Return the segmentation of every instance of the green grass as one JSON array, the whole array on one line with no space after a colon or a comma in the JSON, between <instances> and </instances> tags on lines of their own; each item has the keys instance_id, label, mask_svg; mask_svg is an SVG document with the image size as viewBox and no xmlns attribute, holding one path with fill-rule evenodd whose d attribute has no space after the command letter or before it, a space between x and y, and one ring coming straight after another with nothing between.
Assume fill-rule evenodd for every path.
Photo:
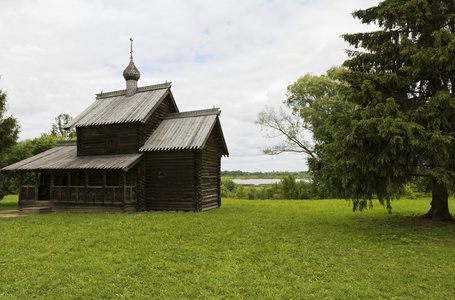
<instances>
[{"instance_id":1,"label":"green grass","mask_svg":"<svg viewBox=\"0 0 455 300\"><path fill-rule=\"evenodd\" d=\"M6 210L10 210L17 209L18 205L17 204L18 200L18 196L11 195L7 195L3 200L0 200L0 212Z\"/></svg>"},{"instance_id":2,"label":"green grass","mask_svg":"<svg viewBox=\"0 0 455 300\"><path fill-rule=\"evenodd\" d=\"M154 298L163 299L187 298L220 299L455 299L455 226L424 227L412 218L429 210L429 199L395 201L392 216L377 204L375 209L354 213L344 200L254 201L223 199L223 207L204 213L147 212L130 214L84 213L56 213L14 218L0 218L0 299L103 299L123 298L132 299ZM14 207L17 197L8 197L0 203L0 209Z\"/></svg>"}]
</instances>

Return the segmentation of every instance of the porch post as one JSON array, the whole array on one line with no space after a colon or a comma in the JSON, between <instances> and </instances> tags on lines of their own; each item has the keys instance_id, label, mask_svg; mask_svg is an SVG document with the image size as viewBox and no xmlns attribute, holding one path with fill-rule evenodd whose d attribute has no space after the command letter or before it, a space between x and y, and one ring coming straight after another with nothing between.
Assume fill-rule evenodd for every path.
<instances>
[{"instance_id":1,"label":"porch post","mask_svg":"<svg viewBox=\"0 0 455 300\"><path fill-rule=\"evenodd\" d=\"M50 200L53 201L54 199L53 195L54 181L54 170L51 170L51 177L50 192Z\"/></svg>"},{"instance_id":2,"label":"porch post","mask_svg":"<svg viewBox=\"0 0 455 300\"><path fill-rule=\"evenodd\" d=\"M88 199L88 183L89 181L88 174L89 176L88 171L87 169L83 170L85 171L85 195L84 199L85 197L84 203L86 203Z\"/></svg>"},{"instance_id":3,"label":"porch post","mask_svg":"<svg viewBox=\"0 0 455 300\"><path fill-rule=\"evenodd\" d=\"M19 172L19 201L21 201L22 200L21 193L23 182L23 172L21 169Z\"/></svg>"},{"instance_id":4,"label":"porch post","mask_svg":"<svg viewBox=\"0 0 455 300\"><path fill-rule=\"evenodd\" d=\"M103 169L103 176L102 174L103 178L102 180L103 196L103 204L105 203L106 197L106 171L107 170Z\"/></svg>"},{"instance_id":5,"label":"porch post","mask_svg":"<svg viewBox=\"0 0 455 300\"><path fill-rule=\"evenodd\" d=\"M37 201L39 197L38 198L39 188L39 173L37 169L35 172L35 200Z\"/></svg>"},{"instance_id":6,"label":"porch post","mask_svg":"<svg viewBox=\"0 0 455 300\"><path fill-rule=\"evenodd\" d=\"M123 196L122 201L123 205L125 204L126 196L126 173L124 170L122 174L123 176L122 175L123 187Z\"/></svg>"},{"instance_id":7,"label":"porch post","mask_svg":"<svg viewBox=\"0 0 455 300\"><path fill-rule=\"evenodd\" d=\"M71 201L71 194L70 190L71 180L71 175L70 170L67 170L67 187L66 191L67 189L66 195L67 193L67 200L66 200L67 202Z\"/></svg>"}]
</instances>

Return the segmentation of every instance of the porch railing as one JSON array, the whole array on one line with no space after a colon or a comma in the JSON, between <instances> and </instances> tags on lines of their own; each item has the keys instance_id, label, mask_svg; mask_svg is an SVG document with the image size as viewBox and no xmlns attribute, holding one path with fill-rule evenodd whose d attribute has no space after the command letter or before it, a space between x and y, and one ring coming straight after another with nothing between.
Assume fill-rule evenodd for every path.
<instances>
[{"instance_id":1,"label":"porch railing","mask_svg":"<svg viewBox=\"0 0 455 300\"><path fill-rule=\"evenodd\" d=\"M19 198L22 200L35 200L39 199L37 197L36 190L35 186L21 186L19 192Z\"/></svg>"},{"instance_id":2,"label":"porch railing","mask_svg":"<svg viewBox=\"0 0 455 300\"><path fill-rule=\"evenodd\" d=\"M137 186L104 186L106 187L98 186L51 186L47 196L40 195L37 198L35 186L21 186L20 191L20 198L22 201L39 200L50 200L55 202L76 203L89 203L112 204L128 203L137 201Z\"/></svg>"}]
</instances>

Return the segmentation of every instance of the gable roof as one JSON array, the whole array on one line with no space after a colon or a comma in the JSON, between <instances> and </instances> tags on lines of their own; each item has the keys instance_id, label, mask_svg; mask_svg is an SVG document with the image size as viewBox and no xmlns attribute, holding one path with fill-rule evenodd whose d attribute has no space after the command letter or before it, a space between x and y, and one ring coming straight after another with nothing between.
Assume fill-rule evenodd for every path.
<instances>
[{"instance_id":1,"label":"gable roof","mask_svg":"<svg viewBox=\"0 0 455 300\"><path fill-rule=\"evenodd\" d=\"M134 95L127 98L125 90L97 94L96 101L76 117L72 121L65 125L65 129L77 127L123 123L132 122L145 122L146 120L166 97L170 95L172 101L176 109L178 110L170 90L171 82L143 87L139 87Z\"/></svg>"},{"instance_id":2,"label":"gable roof","mask_svg":"<svg viewBox=\"0 0 455 300\"><path fill-rule=\"evenodd\" d=\"M211 109L185 112L168 114L156 130L139 150L140 152L148 151L179 150L202 149L205 145L214 127L217 126L220 134L220 145L223 155L229 155L218 117L221 112L218 108Z\"/></svg>"},{"instance_id":3,"label":"gable roof","mask_svg":"<svg viewBox=\"0 0 455 300\"><path fill-rule=\"evenodd\" d=\"M29 171L36 170L46 170L59 169L63 170L74 169L120 169L126 171L130 170L140 159L143 154L139 153L109 155L87 156L77 156L77 147L76 142L67 142L63 143L59 143L56 147L29 158L8 166L0 170L25 170Z\"/></svg>"}]
</instances>

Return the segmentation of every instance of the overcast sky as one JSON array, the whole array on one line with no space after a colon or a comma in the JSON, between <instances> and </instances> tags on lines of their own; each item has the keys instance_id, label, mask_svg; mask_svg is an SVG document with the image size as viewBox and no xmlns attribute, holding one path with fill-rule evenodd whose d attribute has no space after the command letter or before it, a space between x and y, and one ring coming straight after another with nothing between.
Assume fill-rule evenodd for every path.
<instances>
[{"instance_id":1,"label":"overcast sky","mask_svg":"<svg viewBox=\"0 0 455 300\"><path fill-rule=\"evenodd\" d=\"M333 66L341 65L347 58L345 51L348 46L339 35L372 30L350 16L353 11L377 5L380 0L236 0L226 1L182 0L178 1L110 0L42 0L1 0L0 17L0 88L8 93L9 114L13 114L21 124L20 140L34 138L45 132L49 132L56 116L65 113L75 117L95 100L95 93L125 89L125 82L122 73L129 61L130 37L134 38L133 47L134 62L142 74L138 85L143 86L172 81L172 92L180 111L219 107L222 111L220 119L231 157L222 159L222 170L265 171L298 171L307 169L305 157L299 155L266 156L260 149L278 142L266 139L254 121L265 105L279 107L286 98L286 87L306 73L320 75Z\"/></svg>"}]
</instances>

